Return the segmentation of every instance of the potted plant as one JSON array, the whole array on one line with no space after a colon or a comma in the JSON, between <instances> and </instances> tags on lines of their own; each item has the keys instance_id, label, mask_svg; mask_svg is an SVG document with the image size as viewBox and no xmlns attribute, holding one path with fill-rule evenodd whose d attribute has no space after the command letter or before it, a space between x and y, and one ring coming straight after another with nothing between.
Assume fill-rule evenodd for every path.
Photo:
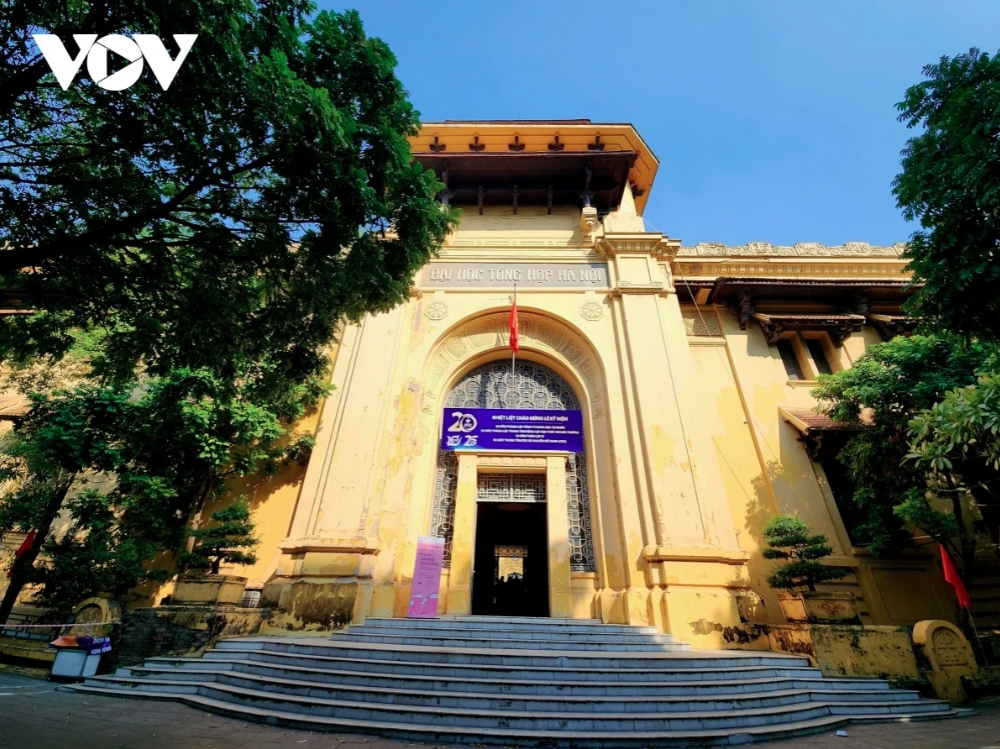
<instances>
[{"instance_id":1,"label":"potted plant","mask_svg":"<svg viewBox=\"0 0 1000 749\"><path fill-rule=\"evenodd\" d=\"M205 527L189 531L188 535L196 540L192 550L180 553L180 562L189 572L179 578L172 597L172 603L195 604L234 604L239 602L247 581L245 577L218 574L223 562L234 564L252 564L257 561L253 550L259 542L253 535L254 527L248 502L244 497L231 503L228 507L211 515L211 523Z\"/></svg>"},{"instance_id":2,"label":"potted plant","mask_svg":"<svg viewBox=\"0 0 1000 749\"><path fill-rule=\"evenodd\" d=\"M811 535L808 525L800 518L784 515L778 515L771 518L763 532L769 547L763 550L764 558L785 561L767 577L768 586L778 591L779 602L787 620L793 622L853 624L860 623L855 595L850 592L816 591L817 584L845 577L849 571L823 565L820 560L831 555L833 551L824 535Z\"/></svg>"}]
</instances>

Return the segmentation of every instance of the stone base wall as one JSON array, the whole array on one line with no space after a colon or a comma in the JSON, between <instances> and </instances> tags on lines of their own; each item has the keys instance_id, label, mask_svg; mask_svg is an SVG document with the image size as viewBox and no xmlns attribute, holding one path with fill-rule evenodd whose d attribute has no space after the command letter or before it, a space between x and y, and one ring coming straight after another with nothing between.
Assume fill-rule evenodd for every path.
<instances>
[{"instance_id":1,"label":"stone base wall","mask_svg":"<svg viewBox=\"0 0 1000 749\"><path fill-rule=\"evenodd\" d=\"M919 679L920 675L909 628L884 626L788 624L768 626L768 637L772 651L788 653L807 656L826 676L870 677L894 680Z\"/></svg>"},{"instance_id":2,"label":"stone base wall","mask_svg":"<svg viewBox=\"0 0 1000 749\"><path fill-rule=\"evenodd\" d=\"M137 665L154 656L182 657L197 657L221 639L250 636L258 633L272 612L265 609L250 609L224 605L209 607L172 605L153 608L137 608L125 613L112 651L102 658L101 672L110 672L119 667Z\"/></svg>"}]
</instances>

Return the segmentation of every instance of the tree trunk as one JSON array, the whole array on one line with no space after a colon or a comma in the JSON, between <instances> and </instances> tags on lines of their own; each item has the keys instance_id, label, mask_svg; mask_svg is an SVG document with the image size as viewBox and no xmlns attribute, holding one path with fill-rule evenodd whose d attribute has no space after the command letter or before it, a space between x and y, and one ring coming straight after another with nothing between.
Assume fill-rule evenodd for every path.
<instances>
[{"instance_id":1,"label":"tree trunk","mask_svg":"<svg viewBox=\"0 0 1000 749\"><path fill-rule=\"evenodd\" d=\"M24 586L28 583L33 565L39 555L41 548L49 533L51 526L58 514L72 484L76 474L72 474L58 491L45 509L45 514L36 530L36 535L32 547L14 561L8 586L0 606L0 622L6 623L17 600Z\"/></svg>"}]
</instances>

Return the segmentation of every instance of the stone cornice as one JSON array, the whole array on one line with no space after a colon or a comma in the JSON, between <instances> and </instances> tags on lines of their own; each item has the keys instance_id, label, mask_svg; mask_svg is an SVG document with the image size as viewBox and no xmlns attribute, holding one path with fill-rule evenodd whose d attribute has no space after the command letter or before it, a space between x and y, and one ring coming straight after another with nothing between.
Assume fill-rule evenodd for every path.
<instances>
[{"instance_id":1,"label":"stone cornice","mask_svg":"<svg viewBox=\"0 0 1000 749\"><path fill-rule=\"evenodd\" d=\"M679 247L676 253L677 258L700 257L780 257L847 258L898 258L906 247L905 243L897 243L890 246L875 246L862 242L850 242L837 246L828 246L818 243L800 243L790 246L775 245L765 242L750 242L745 245L730 246L719 243L699 243L693 246Z\"/></svg>"},{"instance_id":2,"label":"stone cornice","mask_svg":"<svg viewBox=\"0 0 1000 749\"><path fill-rule=\"evenodd\" d=\"M665 296L674 290L666 286L661 282L655 282L639 284L622 281L609 293L614 297L619 297L624 294L641 294Z\"/></svg>"},{"instance_id":3,"label":"stone cornice","mask_svg":"<svg viewBox=\"0 0 1000 749\"><path fill-rule=\"evenodd\" d=\"M669 259L673 257L680 245L680 240L672 239L660 233L642 232L644 233L605 233L597 237L596 246L597 252L606 257L610 257L621 254L648 254L659 260Z\"/></svg>"},{"instance_id":4,"label":"stone cornice","mask_svg":"<svg viewBox=\"0 0 1000 749\"><path fill-rule=\"evenodd\" d=\"M380 548L378 539L372 538L339 538L307 537L305 538L287 538L279 543L279 548L286 553L304 553L308 552L331 553L352 553L366 555L378 555Z\"/></svg>"},{"instance_id":5,"label":"stone cornice","mask_svg":"<svg viewBox=\"0 0 1000 749\"><path fill-rule=\"evenodd\" d=\"M799 279L870 279L907 281L911 275L905 270L907 262L892 256L876 257L761 257L757 258L737 257L684 257L678 256L673 259L673 271L682 279L714 279L721 276Z\"/></svg>"}]
</instances>

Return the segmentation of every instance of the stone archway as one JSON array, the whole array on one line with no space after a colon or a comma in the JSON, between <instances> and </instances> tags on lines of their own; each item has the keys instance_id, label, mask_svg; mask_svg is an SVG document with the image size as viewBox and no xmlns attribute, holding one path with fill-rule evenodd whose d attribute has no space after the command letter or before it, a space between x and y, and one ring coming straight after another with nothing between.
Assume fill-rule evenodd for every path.
<instances>
[{"instance_id":1,"label":"stone archway","mask_svg":"<svg viewBox=\"0 0 1000 749\"><path fill-rule=\"evenodd\" d=\"M550 608L551 616L591 615L590 602L606 575L603 559L597 469L594 459L596 446L608 444L604 372L589 340L565 322L527 310L519 314L521 351L517 360L523 374L539 375L552 390L543 396L549 406L580 409L584 415L586 448L582 455L534 453L520 455L474 454L448 455L435 451L436 472L430 477L435 488L425 520L432 533L453 534L464 543L475 535L478 473L506 471L545 474L552 502L548 504L550 567L554 572L549 581L553 604ZM451 393L483 368L506 366L509 375L507 311L485 314L459 323L440 337L428 357L422 384L422 409L434 434L441 429L440 417ZM450 614L468 613L471 596L471 540L447 575L447 609ZM480 407L518 407L517 403L505 404L484 402ZM579 578L581 587L574 594L571 579ZM466 512L462 518L463 495Z\"/></svg>"}]
</instances>

